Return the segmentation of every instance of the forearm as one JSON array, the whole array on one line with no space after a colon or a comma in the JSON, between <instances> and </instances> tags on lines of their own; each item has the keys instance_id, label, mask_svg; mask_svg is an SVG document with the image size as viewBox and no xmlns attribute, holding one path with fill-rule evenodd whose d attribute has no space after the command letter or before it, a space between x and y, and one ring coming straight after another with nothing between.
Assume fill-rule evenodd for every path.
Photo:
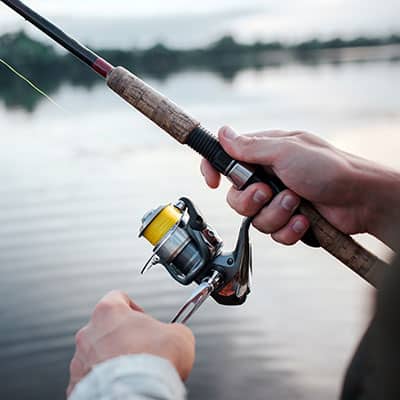
<instances>
[{"instance_id":1,"label":"forearm","mask_svg":"<svg viewBox=\"0 0 400 400\"><path fill-rule=\"evenodd\" d=\"M68 400L112 400L118 398L122 398L126 400L182 400L186 399L184 386L176 370L167 360L154 356L142 354L143 355L136 355L124 356L112 359L96 366L89 375L78 384Z\"/></svg>"}]
</instances>

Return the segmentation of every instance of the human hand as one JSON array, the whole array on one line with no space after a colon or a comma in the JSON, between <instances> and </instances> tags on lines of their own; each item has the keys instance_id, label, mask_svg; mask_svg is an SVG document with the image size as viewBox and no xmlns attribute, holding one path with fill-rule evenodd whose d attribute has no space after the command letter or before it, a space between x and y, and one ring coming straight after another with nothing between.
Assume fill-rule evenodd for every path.
<instances>
[{"instance_id":1,"label":"human hand","mask_svg":"<svg viewBox=\"0 0 400 400\"><path fill-rule=\"evenodd\" d=\"M190 329L183 325L162 323L145 314L142 309L138 306L125 294L121 292L110 292L97 305L89 323L76 334L76 351L70 365L70 381L67 391L67 397L71 394L74 388L91 370L95 365L110 359L123 355L146 353L164 358L170 361L174 366L183 380L187 379L193 366L195 353L194 338Z\"/></svg>"},{"instance_id":2,"label":"human hand","mask_svg":"<svg viewBox=\"0 0 400 400\"><path fill-rule=\"evenodd\" d=\"M293 244L300 240L309 227L309 221L303 215L295 215L295 210L299 205L302 197L312 202L317 209L330 223L343 232L349 234L369 232L383 240L387 239L384 226L388 219L388 211L382 209L382 204L388 205L388 201L393 199L393 189L391 190L392 198L384 200L376 194L381 189L389 189L396 181L396 187L400 190L400 180L399 175L371 162L341 151L318 137L304 132L269 131L240 136L227 126L219 131L220 143L227 153L239 161L263 166L267 172L272 172L279 177L288 189L280 193L266 206L273 196L267 184L259 183L252 185L242 192L232 187L226 197L230 206L243 216L254 216L253 225L263 233L271 234L272 238L283 244ZM220 176L207 161L203 159L201 169L208 185L213 188L218 187ZM400 192L394 198L400 201Z\"/></svg>"}]
</instances>

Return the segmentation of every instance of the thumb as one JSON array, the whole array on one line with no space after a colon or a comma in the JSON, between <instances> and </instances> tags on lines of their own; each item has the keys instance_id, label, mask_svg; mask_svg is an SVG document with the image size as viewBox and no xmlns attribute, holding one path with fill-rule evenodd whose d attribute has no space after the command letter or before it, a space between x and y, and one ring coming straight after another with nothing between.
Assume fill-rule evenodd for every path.
<instances>
[{"instance_id":1,"label":"thumb","mask_svg":"<svg viewBox=\"0 0 400 400\"><path fill-rule=\"evenodd\" d=\"M273 165L278 155L281 142L280 138L270 137L261 134L239 135L231 128L227 126L220 128L218 135L219 139L222 146L227 153L236 160L254 164L269 165Z\"/></svg>"}]
</instances>

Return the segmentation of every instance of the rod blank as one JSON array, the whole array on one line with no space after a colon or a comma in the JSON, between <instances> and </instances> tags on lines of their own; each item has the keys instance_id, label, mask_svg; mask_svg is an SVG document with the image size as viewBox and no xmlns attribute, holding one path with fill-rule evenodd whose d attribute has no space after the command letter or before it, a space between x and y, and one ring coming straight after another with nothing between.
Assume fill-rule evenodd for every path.
<instances>
[{"instance_id":1,"label":"rod blank","mask_svg":"<svg viewBox=\"0 0 400 400\"><path fill-rule=\"evenodd\" d=\"M2 0L4 3L55 41L83 62L88 65L105 78L110 71L112 70L113 66L104 60L95 53L74 39L63 31L50 21L43 17L19 0Z\"/></svg>"}]
</instances>

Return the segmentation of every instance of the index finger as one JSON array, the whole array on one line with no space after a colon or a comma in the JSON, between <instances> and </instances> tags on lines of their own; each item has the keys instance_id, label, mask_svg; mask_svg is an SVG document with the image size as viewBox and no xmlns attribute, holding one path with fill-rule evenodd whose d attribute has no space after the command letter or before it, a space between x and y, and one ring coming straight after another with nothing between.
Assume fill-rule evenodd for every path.
<instances>
[{"instance_id":1,"label":"index finger","mask_svg":"<svg viewBox=\"0 0 400 400\"><path fill-rule=\"evenodd\" d=\"M219 186L221 177L220 176L220 175L209 162L205 159L203 159L200 166L201 172L205 179L207 184L210 188L216 189Z\"/></svg>"},{"instance_id":2,"label":"index finger","mask_svg":"<svg viewBox=\"0 0 400 400\"><path fill-rule=\"evenodd\" d=\"M112 291L108 293L100 300L100 303L116 304L122 304L127 306L133 310L136 311L140 312L144 312L144 310L131 299L127 293L120 291Z\"/></svg>"}]
</instances>

